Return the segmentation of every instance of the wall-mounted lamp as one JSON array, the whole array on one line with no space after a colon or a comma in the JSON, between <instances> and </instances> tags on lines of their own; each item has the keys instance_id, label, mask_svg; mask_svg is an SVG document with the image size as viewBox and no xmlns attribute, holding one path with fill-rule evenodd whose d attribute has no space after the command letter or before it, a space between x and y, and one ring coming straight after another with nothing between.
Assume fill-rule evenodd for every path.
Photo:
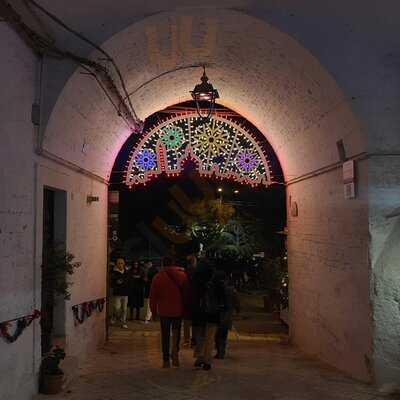
<instances>
[{"instance_id":1,"label":"wall-mounted lamp","mask_svg":"<svg viewBox=\"0 0 400 400\"><path fill-rule=\"evenodd\" d=\"M97 196L88 195L87 198L87 204L89 204L89 205L93 202L99 202L99 197Z\"/></svg>"},{"instance_id":2,"label":"wall-mounted lamp","mask_svg":"<svg viewBox=\"0 0 400 400\"><path fill-rule=\"evenodd\" d=\"M292 200L290 207L290 213L292 217L298 217L298 207L297 202L293 201Z\"/></svg>"}]
</instances>

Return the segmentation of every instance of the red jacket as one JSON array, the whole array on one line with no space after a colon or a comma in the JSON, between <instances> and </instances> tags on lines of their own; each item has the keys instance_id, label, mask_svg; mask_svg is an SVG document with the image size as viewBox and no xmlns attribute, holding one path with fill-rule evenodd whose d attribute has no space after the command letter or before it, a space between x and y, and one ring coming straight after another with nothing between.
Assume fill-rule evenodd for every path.
<instances>
[{"instance_id":1,"label":"red jacket","mask_svg":"<svg viewBox=\"0 0 400 400\"><path fill-rule=\"evenodd\" d=\"M184 313L184 300L182 295L186 290L188 283L187 275L182 268L173 266L165 268L161 271L157 273L153 279L150 291L150 307L153 314L163 317L182 317Z\"/></svg>"}]
</instances>

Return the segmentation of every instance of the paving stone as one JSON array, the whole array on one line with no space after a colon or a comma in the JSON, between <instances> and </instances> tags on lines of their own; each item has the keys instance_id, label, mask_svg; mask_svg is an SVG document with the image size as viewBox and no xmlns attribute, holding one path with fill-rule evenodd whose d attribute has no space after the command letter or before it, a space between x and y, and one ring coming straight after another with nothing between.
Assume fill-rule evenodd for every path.
<instances>
[{"instance_id":1,"label":"paving stone","mask_svg":"<svg viewBox=\"0 0 400 400\"><path fill-rule=\"evenodd\" d=\"M81 368L80 375L64 392L51 398L55 400L129 400L134 399L151 400L216 400L257 399L280 400L372 400L380 398L373 387L358 382L310 358L306 357L293 347L263 340L231 340L229 344L229 353L226 359L215 361L213 369L208 372L193 369L192 350L183 348L181 355L181 368L161 369L159 334L153 329L154 334L147 336L114 329L110 341ZM37 400L47 399L48 397L40 395Z\"/></svg>"}]
</instances>

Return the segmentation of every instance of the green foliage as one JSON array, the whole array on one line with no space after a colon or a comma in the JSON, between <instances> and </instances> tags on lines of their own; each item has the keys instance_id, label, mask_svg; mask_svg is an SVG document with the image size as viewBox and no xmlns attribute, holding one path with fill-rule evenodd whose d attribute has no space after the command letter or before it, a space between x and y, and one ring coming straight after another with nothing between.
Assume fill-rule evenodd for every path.
<instances>
[{"instance_id":1,"label":"green foliage","mask_svg":"<svg viewBox=\"0 0 400 400\"><path fill-rule=\"evenodd\" d=\"M60 347L56 347L56 348L52 350L52 352L45 356L42 360L41 367L41 371L43 375L62 375L63 373L62 369L59 366L60 361L64 359L66 355L64 350Z\"/></svg>"},{"instance_id":2,"label":"green foliage","mask_svg":"<svg viewBox=\"0 0 400 400\"><path fill-rule=\"evenodd\" d=\"M72 284L68 279L68 275L72 275L74 273L75 269L81 266L81 262L74 262L75 256L65 250L65 249L58 247L47 248L43 256L42 275L42 279L47 282L47 287L56 295L62 296L66 299L70 299L70 295L69 289Z\"/></svg>"},{"instance_id":3,"label":"green foliage","mask_svg":"<svg viewBox=\"0 0 400 400\"><path fill-rule=\"evenodd\" d=\"M186 222L187 226L188 235L202 243L206 249L219 238L224 229L224 226L234 213L233 207L224 204L218 200L202 200L193 203L190 212L193 217Z\"/></svg>"},{"instance_id":4,"label":"green foliage","mask_svg":"<svg viewBox=\"0 0 400 400\"><path fill-rule=\"evenodd\" d=\"M244 221L238 218L236 218L229 221L223 228L218 238L209 246L209 250L214 251L221 256L232 259L242 260L251 257L256 250L257 246L257 238L252 233L249 226L245 225Z\"/></svg>"},{"instance_id":5,"label":"green foliage","mask_svg":"<svg viewBox=\"0 0 400 400\"><path fill-rule=\"evenodd\" d=\"M188 235L197 240L203 244L205 250L208 254L212 253L216 257L228 259L238 263L244 263L246 259L250 258L259 246L260 240L260 236L255 224L254 220L246 219L241 216L237 215L235 208L231 204L223 203L220 198L216 200L204 200L193 203L191 212L194 217L188 221L187 225Z\"/></svg>"}]
</instances>

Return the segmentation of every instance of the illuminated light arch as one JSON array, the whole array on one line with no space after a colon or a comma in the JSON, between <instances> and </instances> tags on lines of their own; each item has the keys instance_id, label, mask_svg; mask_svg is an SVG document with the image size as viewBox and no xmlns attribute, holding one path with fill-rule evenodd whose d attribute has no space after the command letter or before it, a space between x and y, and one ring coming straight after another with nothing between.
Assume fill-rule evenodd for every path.
<instances>
[{"instance_id":1,"label":"illuminated light arch","mask_svg":"<svg viewBox=\"0 0 400 400\"><path fill-rule=\"evenodd\" d=\"M201 176L232 180L242 184L254 186L261 185L268 187L272 182L272 176L269 159L250 132L231 120L216 115L210 120L201 119L197 114L187 114L168 119L147 132L132 151L127 164L125 183L130 187L141 184L145 184L152 179L164 173L168 176L177 176L183 171L185 162L190 159L196 163L196 168Z\"/></svg>"}]
</instances>

